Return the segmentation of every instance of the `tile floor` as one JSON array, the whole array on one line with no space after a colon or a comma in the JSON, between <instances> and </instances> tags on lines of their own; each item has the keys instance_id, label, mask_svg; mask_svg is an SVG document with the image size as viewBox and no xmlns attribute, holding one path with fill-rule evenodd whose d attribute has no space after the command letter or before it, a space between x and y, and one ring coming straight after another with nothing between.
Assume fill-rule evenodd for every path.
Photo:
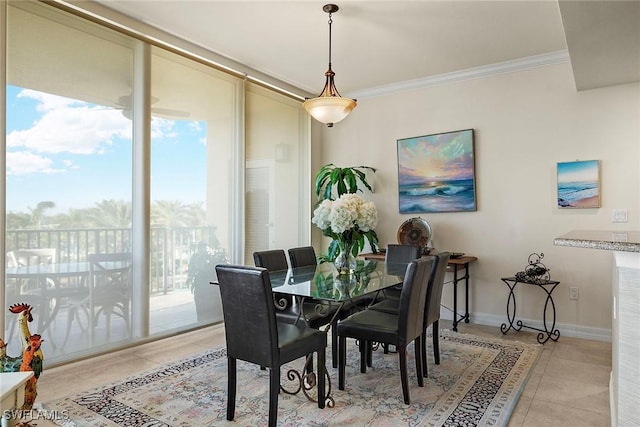
<instances>
[{"instance_id":1,"label":"tile floor","mask_svg":"<svg viewBox=\"0 0 640 427\"><path fill-rule=\"evenodd\" d=\"M608 387L611 364L611 344L562 336L558 342L549 341L545 345L541 356L515 408L508 427L553 427L557 426L596 427L610 425L609 395ZM101 385L138 372L156 367L165 363L211 347L224 345L224 330L222 326L213 326L120 351L48 370L44 372L38 383L38 401L45 401ZM471 324L461 324L458 332L536 343L534 334L525 332L502 334L498 328ZM46 427L54 425L51 421L36 420L37 427ZM451 328L451 323L443 320L441 328Z\"/></svg>"}]
</instances>

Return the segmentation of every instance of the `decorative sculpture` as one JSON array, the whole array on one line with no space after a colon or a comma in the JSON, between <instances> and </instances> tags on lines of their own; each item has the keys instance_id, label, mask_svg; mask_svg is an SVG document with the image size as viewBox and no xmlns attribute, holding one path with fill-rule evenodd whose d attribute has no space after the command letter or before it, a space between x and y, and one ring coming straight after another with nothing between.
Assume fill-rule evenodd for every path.
<instances>
[{"instance_id":1,"label":"decorative sculpture","mask_svg":"<svg viewBox=\"0 0 640 427\"><path fill-rule=\"evenodd\" d=\"M12 313L19 315L18 322L20 335L22 343L22 354L17 357L11 357L6 354L6 343L0 338L0 372L16 372L33 371L34 375L27 383L25 389L25 398L24 405L18 409L25 410L31 410L35 401L37 393L36 386L37 381L43 369L43 363L44 357L41 349L41 345L43 341L40 335L31 333L27 324L33 320L31 313L32 307L24 303L11 305L9 309Z\"/></svg>"},{"instance_id":2,"label":"decorative sculpture","mask_svg":"<svg viewBox=\"0 0 640 427\"><path fill-rule=\"evenodd\" d=\"M518 281L537 284L543 284L549 282L550 278L549 270L541 261L544 257L543 253L538 254L536 253L531 253L528 258L528 265L526 266L524 271L521 271L515 274L515 277Z\"/></svg>"}]
</instances>

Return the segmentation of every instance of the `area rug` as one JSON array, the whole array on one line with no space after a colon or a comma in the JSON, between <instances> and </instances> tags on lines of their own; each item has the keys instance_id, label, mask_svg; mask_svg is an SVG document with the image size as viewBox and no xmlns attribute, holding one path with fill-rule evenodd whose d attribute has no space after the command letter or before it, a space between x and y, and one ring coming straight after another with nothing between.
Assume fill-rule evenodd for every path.
<instances>
[{"instance_id":1,"label":"area rug","mask_svg":"<svg viewBox=\"0 0 640 427\"><path fill-rule=\"evenodd\" d=\"M331 393L336 405L320 409L302 394L291 395L280 392L278 407L278 426L506 426L512 411L541 352L540 346L446 331L441 331L441 365L433 365L433 353L429 351L428 374L423 389L417 386L413 350L408 357L411 404L405 405L402 397L397 354L385 354L380 350L374 352L372 367L362 374L359 368L359 353L355 344L349 340L345 390L337 390L337 369L331 368L330 347L327 348L327 364L331 381ZM226 420L227 363L225 349L219 348L172 363L165 367L145 372L102 387L42 404L43 408L69 417L59 425L97 427L123 426L128 427L193 426L267 426L268 414L268 372L253 364L238 362L238 382L235 419L232 423ZM301 369L303 363L302 359L282 369L284 387L292 388L286 377L287 368Z\"/></svg>"}]
</instances>

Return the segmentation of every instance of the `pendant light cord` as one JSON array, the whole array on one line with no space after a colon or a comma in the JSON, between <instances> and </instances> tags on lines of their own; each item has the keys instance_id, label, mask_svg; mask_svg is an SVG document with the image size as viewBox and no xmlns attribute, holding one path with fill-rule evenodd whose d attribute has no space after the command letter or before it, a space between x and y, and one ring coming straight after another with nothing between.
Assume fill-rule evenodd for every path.
<instances>
[{"instance_id":1,"label":"pendant light cord","mask_svg":"<svg viewBox=\"0 0 640 427\"><path fill-rule=\"evenodd\" d=\"M331 69L331 59L332 39L332 13L329 13L329 21L328 19L329 28L329 69Z\"/></svg>"}]
</instances>

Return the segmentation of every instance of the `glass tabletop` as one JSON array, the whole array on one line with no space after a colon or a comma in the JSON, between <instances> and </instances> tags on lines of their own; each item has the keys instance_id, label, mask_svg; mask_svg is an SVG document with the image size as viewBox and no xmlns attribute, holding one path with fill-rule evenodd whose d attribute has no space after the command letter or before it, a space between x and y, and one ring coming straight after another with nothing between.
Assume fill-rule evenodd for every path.
<instances>
[{"instance_id":1,"label":"glass tabletop","mask_svg":"<svg viewBox=\"0 0 640 427\"><path fill-rule=\"evenodd\" d=\"M328 301L343 301L364 295L376 292L383 289L403 282L404 275L408 264L404 263L387 263L383 261L369 260L358 260L355 273L351 275L339 275L333 263L323 263L318 265L271 272L270 275L273 292Z\"/></svg>"},{"instance_id":2,"label":"glass tabletop","mask_svg":"<svg viewBox=\"0 0 640 427\"><path fill-rule=\"evenodd\" d=\"M90 273L91 269L91 262L71 262L69 263L37 264L27 266L13 267L7 267L5 271L7 277L13 278L46 277L53 277L77 275L86 275ZM132 263L129 261L104 261L97 264L108 270L115 270L128 268Z\"/></svg>"}]
</instances>

